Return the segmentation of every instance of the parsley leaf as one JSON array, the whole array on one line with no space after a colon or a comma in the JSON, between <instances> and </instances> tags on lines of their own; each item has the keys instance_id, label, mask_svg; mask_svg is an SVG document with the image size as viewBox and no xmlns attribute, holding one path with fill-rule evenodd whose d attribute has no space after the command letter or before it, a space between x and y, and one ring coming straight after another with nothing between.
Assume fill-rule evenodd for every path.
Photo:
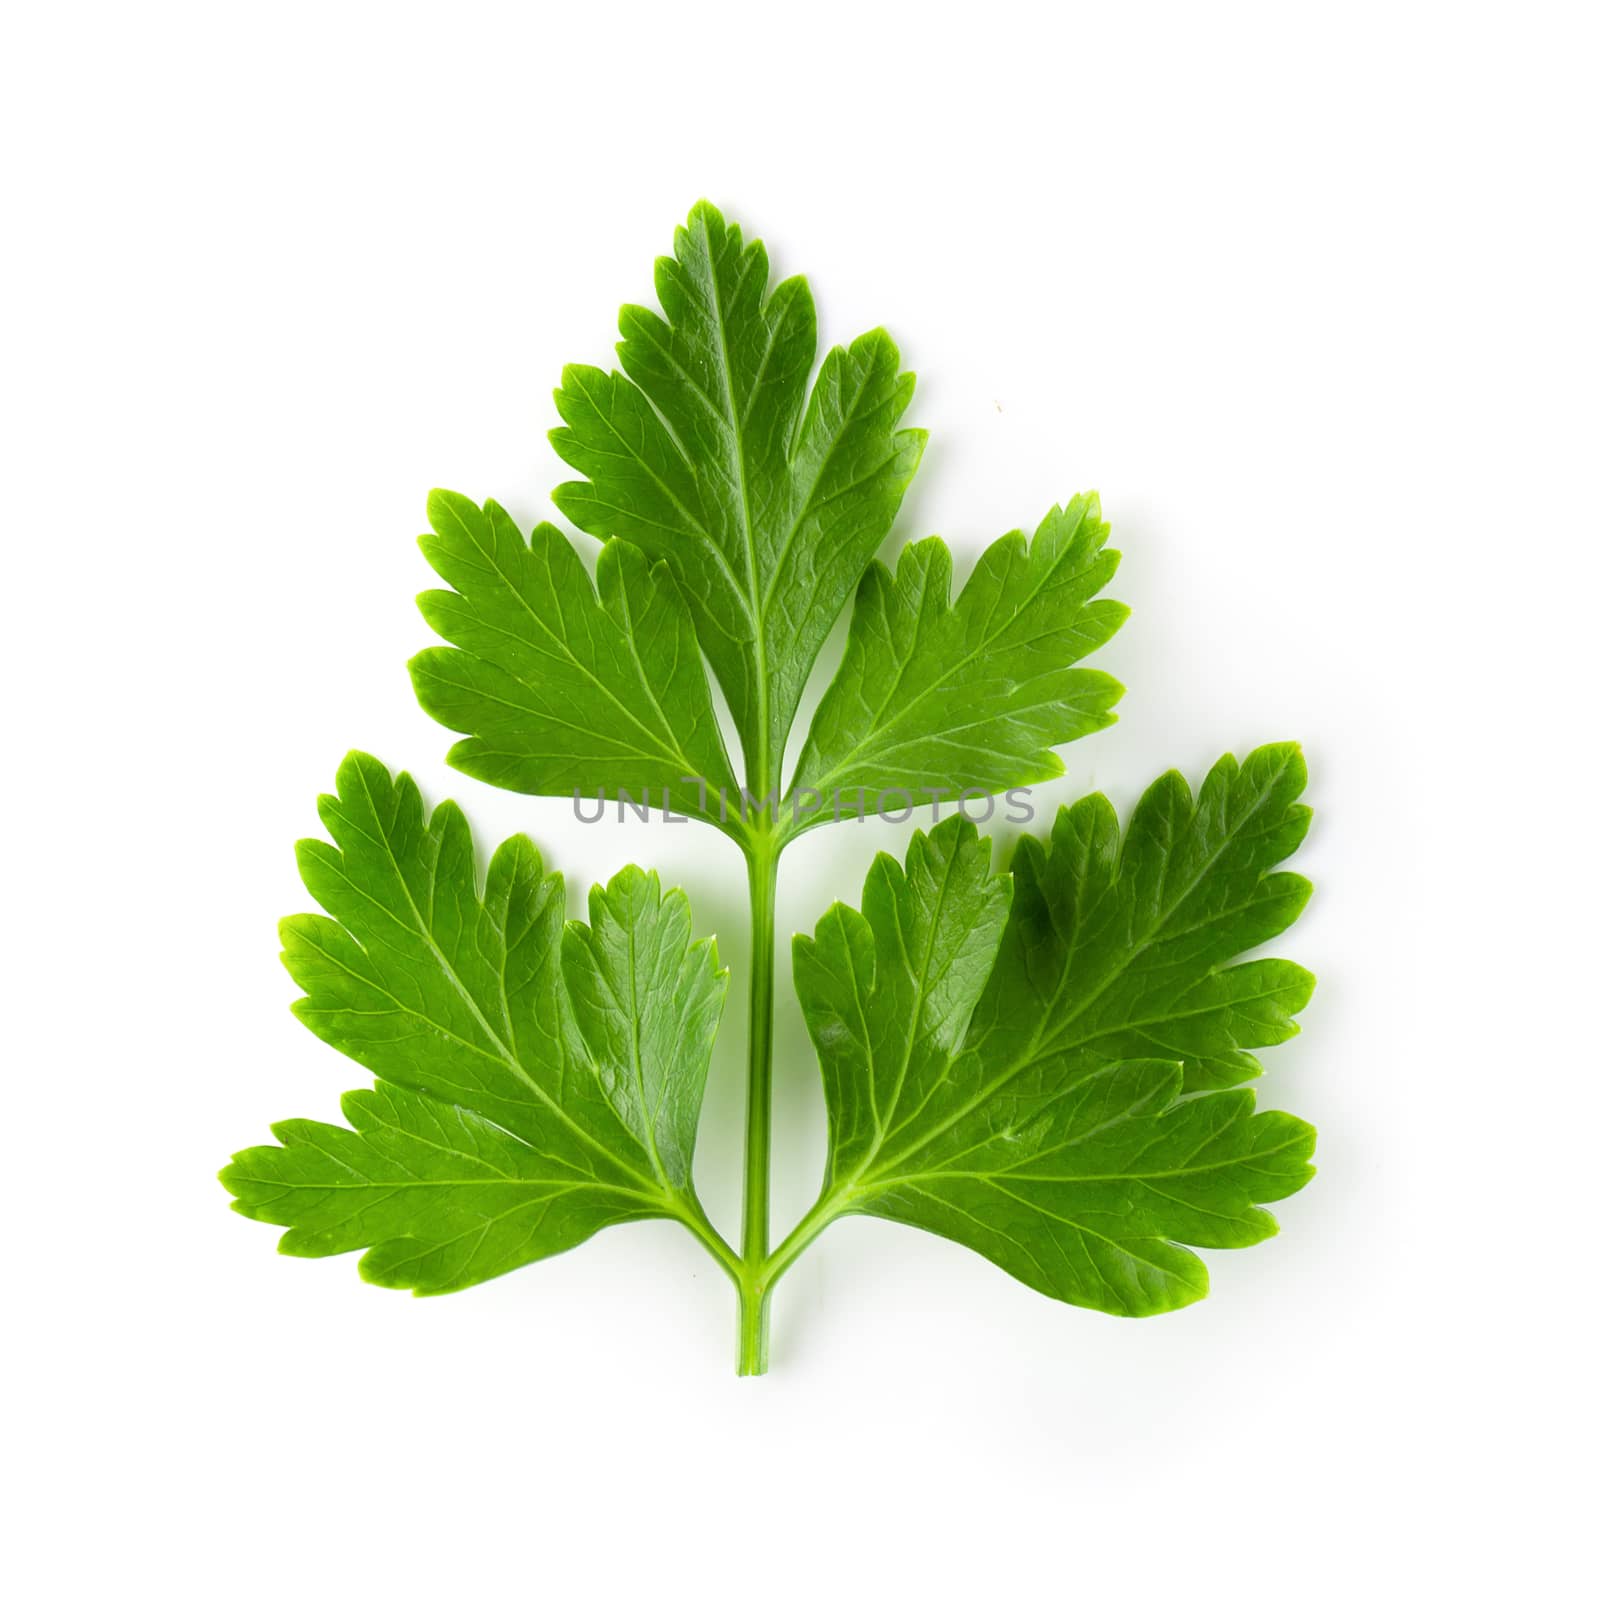
<instances>
[{"instance_id":1,"label":"parsley leaf","mask_svg":"<svg viewBox=\"0 0 1600 1600\"><path fill-rule=\"evenodd\" d=\"M580 529L603 539L622 537L673 569L689 601L701 643L723 687L741 738L751 783L764 796L781 775L781 753L816 654L891 524L920 459L926 435L897 426L911 398L913 378L899 371L899 351L881 328L829 352L808 395L807 380L816 352L816 314L805 280L791 277L769 291L767 251L702 201L676 235L675 255L657 262L655 284L664 316L638 305L623 308L618 373L570 365L555 398L565 425L550 436L560 457L585 477L557 488L554 502Z\"/></svg>"},{"instance_id":2,"label":"parsley leaf","mask_svg":"<svg viewBox=\"0 0 1600 1600\"><path fill-rule=\"evenodd\" d=\"M245 1216L289 1227L280 1247L290 1254L319 1256L366 1248L361 1273L372 1282L431 1294L456 1290L573 1246L612 1222L670 1216L686 1224L721 1259L730 1253L706 1221L689 1174L701 1098L727 982L712 941L691 942L689 908L681 890L663 895L657 877L630 866L590 896L591 925L563 924L563 885L522 835L495 850L481 897L469 827L450 801L426 814L414 782L355 752L318 808L333 841L303 840L298 854L304 883L329 915L292 915L281 924L285 965L305 993L293 1009L306 1027L378 1076L379 1086L343 1098L349 1128L300 1120L275 1126L279 1145L243 1150L221 1176Z\"/></svg>"},{"instance_id":3,"label":"parsley leaf","mask_svg":"<svg viewBox=\"0 0 1600 1600\"><path fill-rule=\"evenodd\" d=\"M874 560L918 466L925 435L900 426L914 386L881 328L816 361L816 311L802 278L770 286L766 250L702 201L655 270L660 310L623 308L618 372L565 368L552 445L580 477L555 491L556 504L601 545L592 581L566 535L542 522L525 537L502 507L436 491L421 549L446 586L418 600L443 642L409 664L422 708L462 737L448 760L481 780L530 795L624 799L711 821L745 855L751 913L744 1188L738 1252L707 1219L692 1182L696 1128L727 983L711 941L692 942L687 900L633 866L590 893L588 922L563 924L563 884L521 835L494 852L482 890L466 821L448 801L427 815L412 780L352 754L321 811L332 840L301 843L301 875L327 915L287 918L282 935L302 1022L379 1079L342 1101L348 1125L287 1121L222 1173L244 1214L286 1227L282 1249L307 1256L362 1250L366 1278L425 1294L452 1291L572 1246L609 1224L648 1216L681 1221L726 1271L738 1292L740 1373L766 1370L771 1292L800 1253L840 1214L894 1218L962 1241L1049 1296L1124 1315L1172 1310L1206 1293L1206 1272L1190 1248L1253 1244L1276 1226L1262 1207L1308 1181L1313 1131L1291 1116L1254 1110L1255 1049L1291 1037L1313 980L1292 962L1241 958L1295 921L1310 885L1279 867L1305 834L1304 766L1292 745L1218 762L1196 798L1175 773L1151 786L1124 832L1102 795L1061 810L1048 843L1022 838L1006 873L963 815L914 836L903 863L879 856L857 911L837 904L795 948L795 983L820 1062L831 1133L821 1197L775 1250L770 1242L776 903L781 854L820 822L1020 787L1062 773L1056 748L1111 723L1121 685L1080 662L1118 631L1127 609L1102 595L1118 564L1095 496L1081 496L989 547L953 601L951 552L935 537L907 545L893 571ZM779 801L788 738L817 651L854 592L848 642ZM740 783L723 742L706 662L724 690L745 758Z\"/></svg>"},{"instance_id":4,"label":"parsley leaf","mask_svg":"<svg viewBox=\"0 0 1600 1600\"><path fill-rule=\"evenodd\" d=\"M881 855L870 872L860 912L837 904L795 948L795 982L822 1067L832 1128L828 1178L819 1204L777 1255L796 1254L834 1216L855 1212L906 1222L968 1245L1046 1295L1109 1312L1138 1316L1179 1308L1206 1294L1206 1269L1186 1246L1225 1247L1256 1243L1276 1230L1262 1203L1288 1196L1310 1179L1313 1130L1284 1112L1255 1113L1251 1090L1217 1088L1259 1069L1247 1050L1291 1036L1313 979L1288 961L1229 962L1289 925L1310 893L1305 879L1271 870L1300 843L1310 812L1295 802L1306 780L1298 749L1282 744L1216 763L1196 799L1176 773L1157 781L1137 807L1124 839L1102 795L1060 810L1049 848L1023 838L1012 869L1015 893L989 871L987 843L959 816L912 840L905 867Z\"/></svg>"},{"instance_id":5,"label":"parsley leaf","mask_svg":"<svg viewBox=\"0 0 1600 1600\"><path fill-rule=\"evenodd\" d=\"M413 683L422 708L448 728L471 735L451 749L449 761L460 770L500 787L531 794L646 797L720 826L721 807L707 796L730 791L734 782L710 697L694 629L677 585L663 563L653 566L637 548L614 540L601 549L597 570L598 593L566 536L544 522L526 540L502 507L491 500L481 509L461 495L435 490L427 506L433 532L419 542L430 564L453 588L423 593L418 604L433 629L457 648L428 648L410 662Z\"/></svg>"},{"instance_id":6,"label":"parsley leaf","mask_svg":"<svg viewBox=\"0 0 1600 1600\"><path fill-rule=\"evenodd\" d=\"M1059 776L1065 768L1051 748L1110 725L1122 686L1104 672L1078 668L1076 663L1111 637L1129 614L1119 602L1093 599L1116 571L1118 553L1103 548L1109 531L1091 494L1049 512L1031 542L1017 530L988 547L953 606L950 601L951 555L936 537L906 547L894 576L876 561L860 583L845 656L814 717L790 791L796 834L831 818L801 791L821 798L858 790L856 810L868 813L954 793L993 793Z\"/></svg>"}]
</instances>

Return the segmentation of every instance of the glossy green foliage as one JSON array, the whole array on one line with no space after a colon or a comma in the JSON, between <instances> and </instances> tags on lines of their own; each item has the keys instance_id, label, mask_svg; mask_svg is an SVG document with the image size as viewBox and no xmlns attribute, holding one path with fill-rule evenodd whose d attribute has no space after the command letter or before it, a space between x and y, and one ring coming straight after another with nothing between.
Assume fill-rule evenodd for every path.
<instances>
[{"instance_id":1,"label":"glossy green foliage","mask_svg":"<svg viewBox=\"0 0 1600 1600\"><path fill-rule=\"evenodd\" d=\"M816 347L816 315L808 285L796 277L769 288L766 250L702 202L677 234L674 255L657 262L655 285L662 312L631 305L621 312L620 374L577 365L566 369L556 399L565 426L551 434L557 453L584 478L557 489L555 503L581 529L602 539L623 538L674 570L690 603L701 641L727 696L750 769L772 779L815 655L889 529L921 456L925 435L898 427L914 388L891 339L880 328L828 353L808 391Z\"/></svg>"},{"instance_id":2,"label":"glossy green foliage","mask_svg":"<svg viewBox=\"0 0 1600 1600\"><path fill-rule=\"evenodd\" d=\"M712 823L744 853L752 905L745 1183L738 1249L705 1216L692 1182L696 1128L726 985L712 943L692 940L687 900L633 866L590 892L587 922L565 922L563 885L521 835L496 850L481 884L466 821L449 801L427 814L412 780L353 754L321 812L331 840L301 843L302 878L325 914L288 917L282 937L303 1023L378 1079L343 1098L347 1126L289 1120L222 1173L240 1212L282 1226L288 1254L360 1252L367 1279L425 1294L459 1289L573 1246L616 1221L670 1217L692 1231L739 1294L739 1371L765 1371L772 1288L833 1219L853 1213L905 1222L968 1245L1048 1296L1123 1315L1170 1311L1207 1292L1196 1248L1250 1245L1274 1231L1265 1206L1307 1182L1313 1132L1290 1115L1254 1110L1255 1050L1291 1037L1313 981L1293 963L1251 954L1296 919L1310 886L1279 867L1305 834L1304 766L1292 745L1218 762L1195 797L1175 773L1151 787L1124 831L1101 795L1062 809L1047 841L1023 837L1006 872L959 814L872 866L858 910L836 905L795 949L795 982L820 1063L831 1128L827 1174L817 1202L774 1247L769 1227L777 873L786 846L821 822L1016 789L1061 774L1060 747L1110 724L1122 687L1083 662L1121 627L1127 609L1103 593L1118 565L1096 497L1080 496L988 547L956 594L950 550L936 537L906 544L892 570L876 559L920 460L925 436L901 426L914 386L882 329L816 359L816 312L803 279L770 284L766 251L702 202L655 269L659 309L624 308L618 371L567 367L552 444L579 477L556 490L556 506L600 544L592 578L569 536L545 522L525 535L499 505L436 491L421 549L442 583L418 603L442 641L410 662L421 707L461 736L448 760L476 778L529 796L627 798ZM793 721L820 647L854 596L847 642L779 799ZM711 676L720 683L744 759L736 772L720 729Z\"/></svg>"},{"instance_id":3,"label":"glossy green foliage","mask_svg":"<svg viewBox=\"0 0 1600 1600\"><path fill-rule=\"evenodd\" d=\"M525 540L507 513L492 500L481 509L461 495L435 490L427 507L433 533L420 540L424 555L451 589L426 592L418 603L432 627L455 648L425 649L409 665L422 707L447 727L470 735L449 752L452 765L487 782L529 794L665 796L675 812L716 819L719 807L701 802L734 786L688 610L665 563L652 564L634 547L614 540L601 550L595 588L567 537L546 523Z\"/></svg>"},{"instance_id":4,"label":"glossy green foliage","mask_svg":"<svg viewBox=\"0 0 1600 1600\"><path fill-rule=\"evenodd\" d=\"M1122 687L1107 674L1075 665L1111 637L1128 615L1125 605L1095 597L1116 571L1117 553L1104 548L1109 531L1091 494L1051 510L1031 540L1015 531L989 547L953 605L950 599L952 561L944 542L932 537L906 547L894 575L875 561L859 588L844 658L818 709L799 759L793 787L829 797L848 790L858 813L921 803L930 795L988 794L1057 777L1065 769L1052 748L1108 726ZM807 827L831 819L820 807L805 817Z\"/></svg>"},{"instance_id":5,"label":"glossy green foliage","mask_svg":"<svg viewBox=\"0 0 1600 1600\"><path fill-rule=\"evenodd\" d=\"M1099 595L1117 568L1094 495L1050 510L1032 539L1013 531L989 547L953 603L951 551L935 536L906 547L893 574L875 559L920 459L925 435L898 427L914 385L882 329L829 352L808 388L816 347L816 312L803 278L770 286L766 250L701 202L655 270L661 311L624 307L618 372L569 366L555 400L565 425L550 434L555 450L585 478L559 486L553 498L578 527L602 540L596 593L565 536L543 523L525 540L501 507L435 491L423 551L448 588L421 596L428 623L456 648L424 650L411 664L418 700L435 719L469 736L449 752L452 765L496 786L539 795L630 796L715 824L749 845L741 786L757 805L778 789L795 711L821 644L854 595L847 651L814 719L774 825L781 844L822 823L979 791L986 796L1061 774L1055 748L1110 724L1122 687L1109 675L1077 665L1120 627L1127 608ZM733 775L703 681L702 650L726 693L745 762Z\"/></svg>"},{"instance_id":6,"label":"glossy green foliage","mask_svg":"<svg viewBox=\"0 0 1600 1600\"><path fill-rule=\"evenodd\" d=\"M1310 1179L1313 1130L1288 1114L1255 1111L1251 1090L1224 1087L1258 1070L1247 1050L1291 1037L1313 979L1285 960L1233 961L1292 923L1309 894L1304 879L1274 870L1305 834L1304 766L1294 746L1274 746L1215 765L1196 799L1176 773L1161 779L1143 798L1123 838L1102 795L1060 810L1048 847L1024 837L1009 877L991 873L988 844L960 817L914 838L904 865L880 855L869 874L860 911L836 905L795 949L796 986L822 1065L831 1123L830 1161L820 1216L864 1213L909 1223L969 1245L1044 1294L1108 1312L1137 1316L1179 1308L1206 1293L1206 1269L1186 1246L1231 1247L1258 1243L1276 1230L1261 1204L1288 1196Z\"/></svg>"},{"instance_id":7,"label":"glossy green foliage","mask_svg":"<svg viewBox=\"0 0 1600 1600\"><path fill-rule=\"evenodd\" d=\"M577 1244L607 1224L645 1216L675 1217L699 1233L703 1224L690 1170L703 1086L727 982L710 941L690 942L687 900L633 866L590 895L590 924L564 924L563 886L526 837L512 837L493 854L480 896L472 841L463 814L447 801L427 815L415 785L366 755L351 754L319 810L333 842L306 840L298 847L303 880L328 916L293 915L282 922L283 961L305 994L293 1010L309 1029L376 1075L380 1087L345 1096L349 1128L295 1120L274 1127L279 1144L242 1151L222 1176L244 1215L290 1227L281 1247L293 1255L324 1255L365 1248L362 1273L374 1282L433 1294L464 1287Z\"/></svg>"}]
</instances>

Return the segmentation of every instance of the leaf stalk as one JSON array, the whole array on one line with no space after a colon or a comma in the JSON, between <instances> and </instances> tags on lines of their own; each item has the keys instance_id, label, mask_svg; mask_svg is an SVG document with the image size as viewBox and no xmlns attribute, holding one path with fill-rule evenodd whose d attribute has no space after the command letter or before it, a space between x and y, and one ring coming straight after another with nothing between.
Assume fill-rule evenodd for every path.
<instances>
[{"instance_id":1,"label":"leaf stalk","mask_svg":"<svg viewBox=\"0 0 1600 1600\"><path fill-rule=\"evenodd\" d=\"M754 832L747 855L752 931L749 994L749 1034L743 1210L741 1248L744 1276L740 1286L739 1374L754 1375L766 1371L768 1312L761 1272L768 1255L769 1230L775 923L775 896L779 845L769 832Z\"/></svg>"}]
</instances>

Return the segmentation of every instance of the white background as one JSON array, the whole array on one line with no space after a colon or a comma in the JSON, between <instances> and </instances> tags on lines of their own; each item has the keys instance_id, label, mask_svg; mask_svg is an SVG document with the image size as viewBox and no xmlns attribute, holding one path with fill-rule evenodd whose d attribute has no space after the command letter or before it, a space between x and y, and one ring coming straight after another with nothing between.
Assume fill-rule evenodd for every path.
<instances>
[{"instance_id":1,"label":"white background","mask_svg":"<svg viewBox=\"0 0 1600 1600\"><path fill-rule=\"evenodd\" d=\"M1591 1594L1595 1427L1595 1038L1596 44L1586 6L875 7L745 6L15 6L5 22L6 1012L7 1564L17 1596L1164 1595ZM809 274L829 342L884 321L921 377L912 417L933 439L895 538L942 532L962 559L1081 487L1102 491L1135 616L1103 660L1129 687L1118 728L1073 749L1049 805L1099 785L1124 805L1158 772L1284 736L1305 741L1319 817L1302 862L1320 893L1282 949L1321 974L1302 1039L1270 1053L1263 1097L1319 1124L1321 1173L1261 1249L1212 1256L1213 1299L1182 1315L1130 1324L1047 1302L951 1244L879 1223L837 1226L780 1292L771 1376L734 1380L732 1293L685 1233L641 1225L457 1297L421 1302L361 1285L352 1258L294 1262L228 1208L213 1171L283 1115L327 1116L364 1075L293 1022L273 921L306 905L289 849L352 744L465 801L483 841L526 827L567 872L572 899L635 855L684 885L736 973L698 1166L712 1214L735 1225L746 931L739 860L720 837L688 827L577 828L565 804L491 792L443 766L449 738L412 703L403 663L430 638L410 602L429 577L413 545L431 485L501 498L527 523L564 474L543 439L563 361L609 362L617 305L650 296L650 261L702 193L767 240L779 271ZM775 1212L787 1223L815 1192L823 1147L817 1071L783 982ZM815 833L785 861L779 929L805 928L907 832L882 824Z\"/></svg>"}]
</instances>

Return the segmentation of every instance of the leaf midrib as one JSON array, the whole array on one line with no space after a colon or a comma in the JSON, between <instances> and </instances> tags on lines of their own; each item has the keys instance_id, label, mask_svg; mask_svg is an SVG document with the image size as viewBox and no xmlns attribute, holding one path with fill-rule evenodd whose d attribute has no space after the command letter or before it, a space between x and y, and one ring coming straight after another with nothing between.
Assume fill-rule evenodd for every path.
<instances>
[{"instance_id":1,"label":"leaf midrib","mask_svg":"<svg viewBox=\"0 0 1600 1600\"><path fill-rule=\"evenodd\" d=\"M729 427L746 558L748 609L753 631L756 707L756 756L754 768L747 775L759 791L765 792L770 762L768 716L769 700L764 607L758 603L757 561L753 517L750 507L743 430L734 387L731 360L718 275L718 263L712 249L708 224L703 213L698 219L704 246L714 330L727 403Z\"/></svg>"}]
</instances>

